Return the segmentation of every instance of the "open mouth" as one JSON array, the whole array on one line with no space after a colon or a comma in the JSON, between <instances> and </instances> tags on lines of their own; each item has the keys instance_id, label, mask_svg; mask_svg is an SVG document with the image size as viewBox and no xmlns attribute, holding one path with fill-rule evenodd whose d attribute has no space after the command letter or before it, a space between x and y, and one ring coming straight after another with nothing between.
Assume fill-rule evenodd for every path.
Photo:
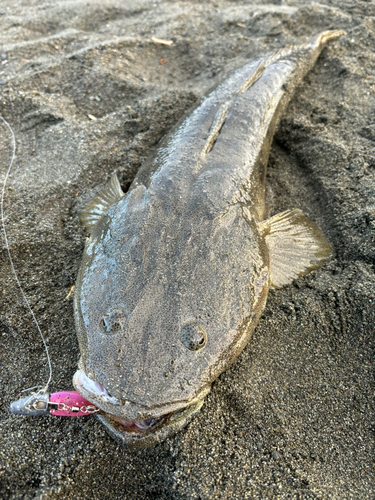
<instances>
[{"instance_id":1,"label":"open mouth","mask_svg":"<svg viewBox=\"0 0 375 500\"><path fill-rule=\"evenodd\" d=\"M152 432L157 428L161 426L168 421L172 414L171 413L161 417L157 418L152 418L140 421L128 421L114 415L107 413L107 417L114 422L115 427L117 427L120 431L133 433L144 434Z\"/></svg>"},{"instance_id":2,"label":"open mouth","mask_svg":"<svg viewBox=\"0 0 375 500\"><path fill-rule=\"evenodd\" d=\"M189 405L173 406L165 407L166 413L147 416L152 412L144 412L147 418L130 420L118 416L124 406L128 403L129 407L132 403L122 400L120 400L108 393L102 385L86 376L83 370L78 370L74 376L73 381L73 385L80 394L94 404L100 407L101 411L97 415L98 419L103 423L112 437L130 447L151 446L156 444L183 428L192 418L194 414L198 412L203 403L203 399L196 400ZM139 413L133 410L133 414L136 419Z\"/></svg>"},{"instance_id":3,"label":"open mouth","mask_svg":"<svg viewBox=\"0 0 375 500\"><path fill-rule=\"evenodd\" d=\"M131 449L143 447L154 446L158 444L179 431L189 423L193 417L200 409L203 404L203 399L196 404L184 408L157 418L153 418L140 421L129 421L125 420L106 412L102 412L96 415L106 428L107 432L117 441Z\"/></svg>"}]
</instances>

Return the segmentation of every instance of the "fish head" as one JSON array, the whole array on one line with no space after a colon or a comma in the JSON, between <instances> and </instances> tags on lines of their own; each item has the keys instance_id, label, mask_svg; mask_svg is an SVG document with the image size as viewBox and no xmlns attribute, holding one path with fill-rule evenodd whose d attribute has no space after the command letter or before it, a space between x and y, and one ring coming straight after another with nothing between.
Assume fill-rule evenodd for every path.
<instances>
[{"instance_id":1,"label":"fish head","mask_svg":"<svg viewBox=\"0 0 375 500\"><path fill-rule=\"evenodd\" d=\"M87 242L75 292L75 318L81 353L80 365L73 382L76 390L102 410L99 417L114 437L130 446L145 446L159 442L183 427L201 407L214 379L225 370L246 344L263 308L268 290L268 268L262 240L238 207L221 217L193 216L188 220L177 213L170 212L159 202L147 200L140 205L126 198L108 211Z\"/></svg>"}]
</instances>

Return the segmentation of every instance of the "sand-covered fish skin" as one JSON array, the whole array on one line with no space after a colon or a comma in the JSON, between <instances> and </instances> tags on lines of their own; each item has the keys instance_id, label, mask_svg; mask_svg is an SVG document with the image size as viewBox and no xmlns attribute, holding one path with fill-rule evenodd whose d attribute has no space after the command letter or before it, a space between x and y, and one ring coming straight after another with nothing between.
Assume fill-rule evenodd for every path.
<instances>
[{"instance_id":1,"label":"sand-covered fish skin","mask_svg":"<svg viewBox=\"0 0 375 500\"><path fill-rule=\"evenodd\" d=\"M289 47L247 64L205 98L144 164L126 195L121 190L115 176L101 195L93 199L84 212L82 219L90 233L76 285L75 317L82 358L73 382L78 391L109 414L117 416L116 422L105 415L100 416L115 437L130 445L155 444L183 426L199 408L213 381L238 355L247 343L264 307L269 287L283 285L321 265L330 253L330 248L319 229L298 210L289 210L266 221L264 196L266 168L271 141L279 117L296 86L315 62L325 43L342 35L341 30L322 33L308 44ZM156 423L144 432L135 432L136 425L154 419Z\"/></svg>"}]
</instances>

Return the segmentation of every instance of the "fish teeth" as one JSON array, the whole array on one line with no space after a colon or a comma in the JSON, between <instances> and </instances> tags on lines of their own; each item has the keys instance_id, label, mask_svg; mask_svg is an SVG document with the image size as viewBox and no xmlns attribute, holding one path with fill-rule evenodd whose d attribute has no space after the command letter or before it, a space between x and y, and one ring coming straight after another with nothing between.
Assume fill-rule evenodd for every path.
<instances>
[{"instance_id":1,"label":"fish teeth","mask_svg":"<svg viewBox=\"0 0 375 500\"><path fill-rule=\"evenodd\" d=\"M134 422L134 425L140 429L143 430L147 429L153 426L157 419L151 418L142 421L138 421ZM161 420L161 418L160 418L157 420Z\"/></svg>"},{"instance_id":2,"label":"fish teeth","mask_svg":"<svg viewBox=\"0 0 375 500\"><path fill-rule=\"evenodd\" d=\"M133 430L133 431L137 430L142 432L152 428L156 424L165 418L164 416L157 418L151 418L139 421L128 421L116 416L109 414L109 417L113 420L129 430Z\"/></svg>"},{"instance_id":3,"label":"fish teeth","mask_svg":"<svg viewBox=\"0 0 375 500\"><path fill-rule=\"evenodd\" d=\"M108 394L106 390L102 385L95 381L91 379L81 370L79 370L75 377L76 384L81 387L86 392L93 396L95 399L104 403L110 403L114 405L120 405L120 401L116 398Z\"/></svg>"}]
</instances>

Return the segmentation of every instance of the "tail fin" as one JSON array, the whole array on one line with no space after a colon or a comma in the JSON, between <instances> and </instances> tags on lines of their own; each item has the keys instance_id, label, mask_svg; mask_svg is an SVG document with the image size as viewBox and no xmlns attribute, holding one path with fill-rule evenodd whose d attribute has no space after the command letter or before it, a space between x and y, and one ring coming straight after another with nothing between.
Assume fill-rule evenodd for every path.
<instances>
[{"instance_id":1,"label":"tail fin","mask_svg":"<svg viewBox=\"0 0 375 500\"><path fill-rule=\"evenodd\" d=\"M321 33L315 37L310 41L309 45L315 48L323 48L326 44L339 38L347 34L344 30L336 30L326 31Z\"/></svg>"}]
</instances>

